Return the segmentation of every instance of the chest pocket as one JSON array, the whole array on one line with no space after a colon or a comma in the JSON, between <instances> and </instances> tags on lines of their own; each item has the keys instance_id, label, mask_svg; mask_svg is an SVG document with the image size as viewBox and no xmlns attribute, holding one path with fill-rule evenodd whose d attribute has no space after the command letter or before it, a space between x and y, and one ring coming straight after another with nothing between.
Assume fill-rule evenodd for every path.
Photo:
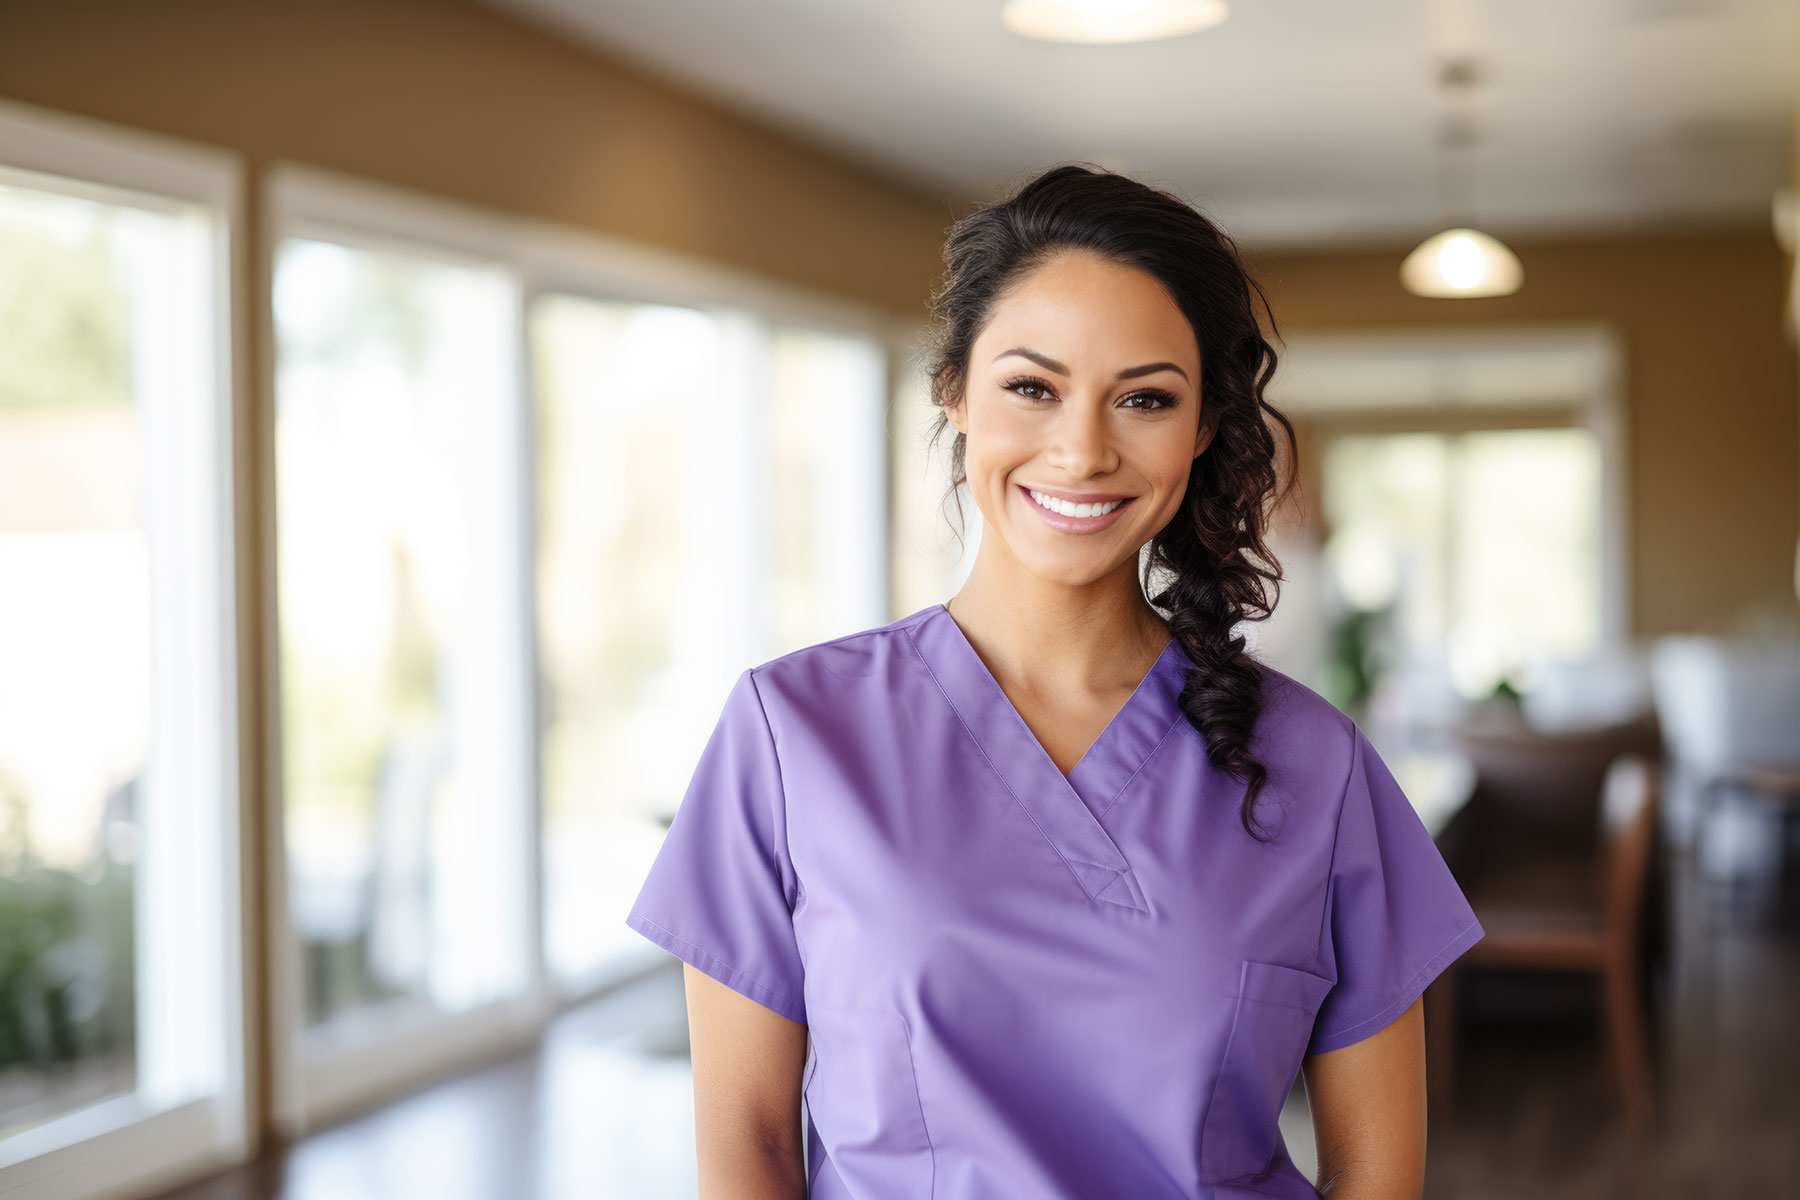
<instances>
[{"instance_id":1,"label":"chest pocket","mask_svg":"<svg viewBox=\"0 0 1800 1200\"><path fill-rule=\"evenodd\" d=\"M1220 1068L1202 1126L1200 1162L1202 1182L1213 1184L1260 1175L1270 1167L1279 1139L1278 1115L1299 1071L1317 1012L1333 984L1330 979L1293 967L1245 959L1241 968L1235 1011Z\"/></svg>"},{"instance_id":2,"label":"chest pocket","mask_svg":"<svg viewBox=\"0 0 1800 1200\"><path fill-rule=\"evenodd\" d=\"M808 999L808 1029L813 1059L802 1084L809 1119L825 1151L820 1162L810 1164L809 1193L825 1160L850 1193L928 1198L933 1190L933 1159L915 1076L908 1029L900 1013L890 1010L850 1010L820 1006Z\"/></svg>"}]
</instances>

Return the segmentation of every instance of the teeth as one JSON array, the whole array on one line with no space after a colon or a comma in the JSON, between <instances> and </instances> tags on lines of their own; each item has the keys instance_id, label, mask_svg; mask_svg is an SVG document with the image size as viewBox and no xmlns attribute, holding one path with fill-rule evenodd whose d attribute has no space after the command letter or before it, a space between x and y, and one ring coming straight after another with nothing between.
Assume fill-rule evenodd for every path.
<instances>
[{"instance_id":1,"label":"teeth","mask_svg":"<svg viewBox=\"0 0 1800 1200\"><path fill-rule=\"evenodd\" d=\"M1050 510L1066 516L1083 517L1103 515L1117 508L1124 501L1118 500L1095 504L1075 504L1028 488L1028 493L1037 503Z\"/></svg>"}]
</instances>

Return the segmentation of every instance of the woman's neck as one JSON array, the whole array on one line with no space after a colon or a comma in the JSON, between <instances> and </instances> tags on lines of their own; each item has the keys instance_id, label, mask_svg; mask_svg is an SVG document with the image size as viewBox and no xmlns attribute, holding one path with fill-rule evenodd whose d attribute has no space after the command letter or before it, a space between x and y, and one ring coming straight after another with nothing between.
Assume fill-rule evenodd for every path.
<instances>
[{"instance_id":1,"label":"woman's neck","mask_svg":"<svg viewBox=\"0 0 1800 1200\"><path fill-rule=\"evenodd\" d=\"M1128 573L1084 587L1065 587L1030 575L1004 584L978 568L945 606L969 640L996 671L1035 688L1065 687L1099 691L1136 684L1165 648L1171 635L1166 623L1145 598L1134 574Z\"/></svg>"}]
</instances>

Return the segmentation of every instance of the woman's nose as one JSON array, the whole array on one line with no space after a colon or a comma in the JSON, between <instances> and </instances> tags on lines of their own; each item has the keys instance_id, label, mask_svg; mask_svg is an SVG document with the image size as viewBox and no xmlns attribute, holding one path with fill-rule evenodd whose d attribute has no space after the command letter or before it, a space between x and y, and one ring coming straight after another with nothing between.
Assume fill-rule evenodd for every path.
<instances>
[{"instance_id":1,"label":"woman's nose","mask_svg":"<svg viewBox=\"0 0 1800 1200\"><path fill-rule=\"evenodd\" d=\"M1083 477L1111 470L1116 464L1116 451L1111 442L1111 433L1104 409L1098 401L1066 403L1053 428L1053 440L1046 456L1051 463L1074 477Z\"/></svg>"}]
</instances>

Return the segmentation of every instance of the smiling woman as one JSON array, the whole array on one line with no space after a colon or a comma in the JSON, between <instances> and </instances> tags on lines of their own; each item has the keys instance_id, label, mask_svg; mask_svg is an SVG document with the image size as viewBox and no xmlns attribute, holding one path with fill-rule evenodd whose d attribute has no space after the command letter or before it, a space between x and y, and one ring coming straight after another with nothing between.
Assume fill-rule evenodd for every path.
<instances>
[{"instance_id":1,"label":"smiling woman","mask_svg":"<svg viewBox=\"0 0 1800 1200\"><path fill-rule=\"evenodd\" d=\"M1294 452L1293 426L1262 395L1277 359L1253 311L1260 293L1227 236L1190 205L1119 175L1068 165L1044 173L1006 204L972 214L952 230L945 249L946 273L934 300L939 319L925 365L942 415L934 435L953 425L952 488L965 485L1003 546L983 551L959 611L979 606L986 577L1034 577L1124 599L1121 617L1152 643L1173 635L1193 660L1183 707L1217 763L1246 781L1241 821L1254 837L1253 808L1266 776L1247 745L1258 711L1261 678L1234 626L1270 615L1280 566L1264 541L1270 509L1280 501L1272 421L1284 430ZM1130 578L1147 541L1151 567L1168 573L1170 585L1146 601ZM1068 545L1066 534L1105 534L1107 545ZM1090 506L1117 498L1131 501L1096 519ZM1073 511L1034 502L1033 492L1067 500ZM1038 365L1049 377L1019 375L1020 359Z\"/></svg>"},{"instance_id":2,"label":"smiling woman","mask_svg":"<svg viewBox=\"0 0 1800 1200\"><path fill-rule=\"evenodd\" d=\"M901 1200L1026 1196L1319 1197L1285 1150L1277 1116L1304 1069L1324 1185L1335 1199L1418 1196L1424 1163L1422 991L1483 932L1418 815L1358 727L1313 690L1250 657L1232 626L1270 611L1263 587L1280 576L1261 539L1277 482L1274 410L1261 400L1274 363L1250 304L1255 290L1225 235L1185 203L1128 179L1073 166L1054 169L951 230L930 371L956 471L985 518L978 560L958 594L886 625L808 646L741 672L626 923L686 963L702 1195ZM1137 578L1144 547L1163 586Z\"/></svg>"}]
</instances>

